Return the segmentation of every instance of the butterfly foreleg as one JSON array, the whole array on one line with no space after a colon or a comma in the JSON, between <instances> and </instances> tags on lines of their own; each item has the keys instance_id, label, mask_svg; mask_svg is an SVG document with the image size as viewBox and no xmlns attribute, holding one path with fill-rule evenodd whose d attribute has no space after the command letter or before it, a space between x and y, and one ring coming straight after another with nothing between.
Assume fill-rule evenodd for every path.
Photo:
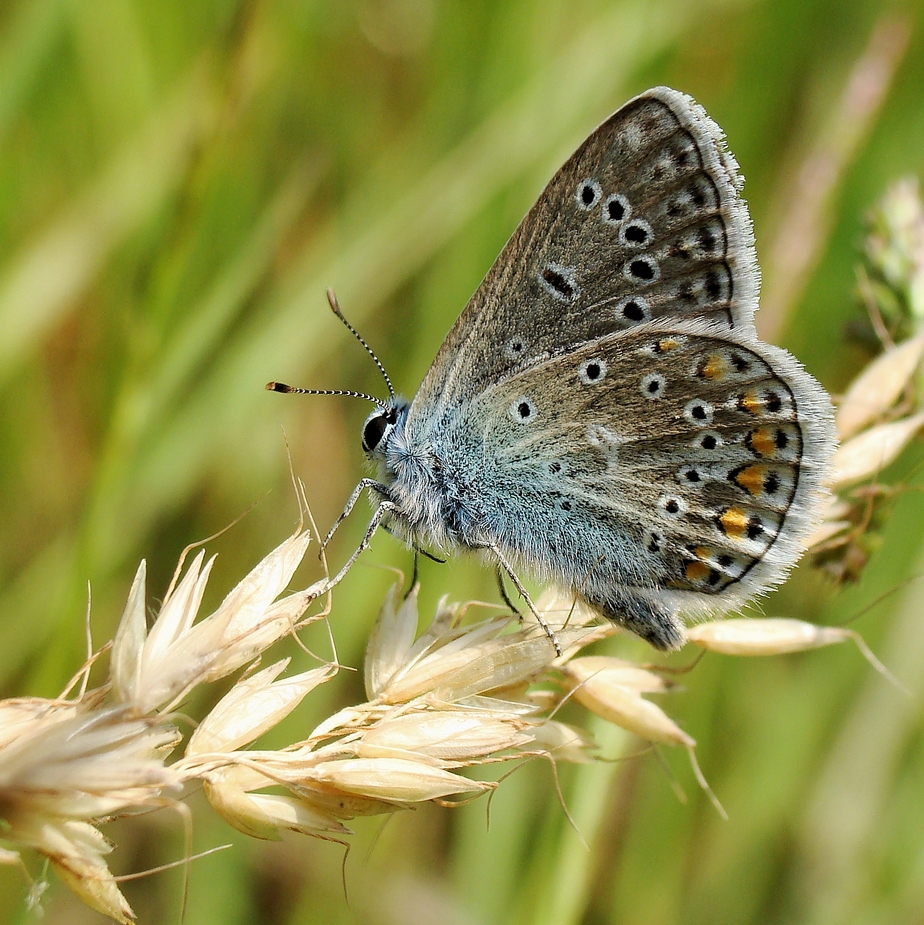
<instances>
[{"instance_id":1,"label":"butterfly foreleg","mask_svg":"<svg viewBox=\"0 0 924 925\"><path fill-rule=\"evenodd\" d=\"M333 587L341 581L359 556L369 545L374 534L385 517L399 512L398 506L392 502L387 500L379 503L374 512L362 540L334 578L330 582L329 587Z\"/></svg>"},{"instance_id":2,"label":"butterfly foreleg","mask_svg":"<svg viewBox=\"0 0 924 925\"><path fill-rule=\"evenodd\" d=\"M389 491L385 485L373 479L363 477L354 489L343 510L337 518L320 545L319 557L323 553L338 528L349 515L364 490L374 491L387 497Z\"/></svg>"}]
</instances>

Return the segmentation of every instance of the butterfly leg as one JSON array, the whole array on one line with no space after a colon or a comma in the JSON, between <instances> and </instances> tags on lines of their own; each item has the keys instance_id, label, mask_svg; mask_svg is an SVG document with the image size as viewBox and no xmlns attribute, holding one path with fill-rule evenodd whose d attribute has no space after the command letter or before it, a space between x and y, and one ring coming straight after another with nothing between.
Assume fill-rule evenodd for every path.
<instances>
[{"instance_id":1,"label":"butterfly leg","mask_svg":"<svg viewBox=\"0 0 924 925\"><path fill-rule=\"evenodd\" d=\"M410 542L410 546L416 555L421 555L430 560L439 564L445 564L447 560L439 558L420 546L415 542ZM387 525L384 524L380 527L388 534L404 541L408 541L405 538L397 533Z\"/></svg>"},{"instance_id":2,"label":"butterfly leg","mask_svg":"<svg viewBox=\"0 0 924 925\"><path fill-rule=\"evenodd\" d=\"M360 543L340 570L330 582L328 587L333 587L341 581L359 556L369 545L372 537L384 518L390 514L398 513L399 507L390 501L383 501L376 508Z\"/></svg>"},{"instance_id":3,"label":"butterfly leg","mask_svg":"<svg viewBox=\"0 0 924 925\"><path fill-rule=\"evenodd\" d=\"M519 618L521 615L516 607L511 601L504 583L502 568L497 567L495 571L496 578L500 595L503 601L511 612L511 613Z\"/></svg>"},{"instance_id":4,"label":"butterfly leg","mask_svg":"<svg viewBox=\"0 0 924 925\"><path fill-rule=\"evenodd\" d=\"M530 611L552 643L557 655L562 656L561 646L554 632L536 608L528 592L503 554L497 546L492 544L487 544L483 547L490 550L496 557L500 565L509 577Z\"/></svg>"},{"instance_id":5,"label":"butterfly leg","mask_svg":"<svg viewBox=\"0 0 924 925\"><path fill-rule=\"evenodd\" d=\"M387 487L374 479L363 478L356 486L342 512L335 521L320 546L320 554L324 551L336 531L352 510L364 490L371 490L387 496Z\"/></svg>"}]
</instances>

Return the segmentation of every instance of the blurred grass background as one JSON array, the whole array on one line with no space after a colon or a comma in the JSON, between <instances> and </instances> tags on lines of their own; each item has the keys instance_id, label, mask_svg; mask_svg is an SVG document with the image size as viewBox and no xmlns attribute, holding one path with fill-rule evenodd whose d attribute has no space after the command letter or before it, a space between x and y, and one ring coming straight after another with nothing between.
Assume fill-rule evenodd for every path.
<instances>
[{"instance_id":1,"label":"blurred grass background","mask_svg":"<svg viewBox=\"0 0 924 925\"><path fill-rule=\"evenodd\" d=\"M645 87L664 82L694 95L723 127L745 173L764 275L763 333L791 348L836 393L867 359L845 333L856 317L855 272L864 216L894 178L924 169L924 8L869 0L341 0L197 0L15 0L0 10L0 674L4 695L56 694L84 657L88 581L96 644L110 638L139 558L148 558L151 594L163 593L181 548L249 514L209 547L221 553L210 591L214 601L292 527L297 516L282 431L321 528L332 522L361 473L360 427L368 405L337 398L285 398L262 391L267 379L384 393L376 369L325 307L326 285L377 351L401 392L413 393L443 336L514 227L555 169L602 118ZM762 607L766 613L854 624L912 690L905 699L847 648L763 661L705 657L667 708L700 743L700 761L731 818L723 824L696 788L682 754L664 756L691 798L682 806L655 757L560 771L562 791L587 844L568 826L548 767L524 767L487 802L452 811L429 807L381 823L360 820L342 884L339 847L295 836L280 844L253 844L214 820L194 796L194 851L230 841L234 848L194 863L188 872L187 923L368 923L918 923L924 920L924 617L919 586L901 584L924 568L924 498L911 489L896 499L874 558L856 586L840 591L804 568ZM384 533L335 594L332 624L343 663L359 666L367 630L393 576L375 564L411 568L410 555ZM173 813L112 825L114 869L130 873L184 856L182 824ZM495 597L490 574L465 561L423 566L425 614L440 595ZM177 921L185 875L178 869L124 885L142 922ZM325 714L361 696L361 679L345 671L284 728L292 741ZM45 899L47 923L98 921L58 884ZM27 921L17 872L0 868L0 922ZM366 523L358 512L329 550L334 566L352 550ZM890 476L917 490L921 454L915 451ZM600 728L612 756L624 740Z\"/></svg>"}]
</instances>

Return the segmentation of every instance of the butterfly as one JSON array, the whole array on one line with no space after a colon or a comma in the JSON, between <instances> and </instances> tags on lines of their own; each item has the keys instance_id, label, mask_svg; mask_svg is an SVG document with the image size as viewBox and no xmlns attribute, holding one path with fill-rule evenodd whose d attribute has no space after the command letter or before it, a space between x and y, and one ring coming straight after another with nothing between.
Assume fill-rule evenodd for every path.
<instances>
[{"instance_id":1,"label":"butterfly","mask_svg":"<svg viewBox=\"0 0 924 925\"><path fill-rule=\"evenodd\" d=\"M411 402L395 394L379 401L362 428L362 447L379 472L358 484L334 530L367 489L376 506L364 538L338 580L382 524L415 545L443 551L478 550L507 574L538 616L519 577L522 573L569 590L597 611L664 651L684 644L683 618L732 609L781 580L800 556L803 541L818 520L826 470L835 446L832 405L825 391L788 352L758 340L754 324L760 282L751 221L740 192L743 182L720 128L691 97L661 86L636 96L600 125L554 176L512 236L448 334ZM314 391L269 383L276 391Z\"/></svg>"}]
</instances>

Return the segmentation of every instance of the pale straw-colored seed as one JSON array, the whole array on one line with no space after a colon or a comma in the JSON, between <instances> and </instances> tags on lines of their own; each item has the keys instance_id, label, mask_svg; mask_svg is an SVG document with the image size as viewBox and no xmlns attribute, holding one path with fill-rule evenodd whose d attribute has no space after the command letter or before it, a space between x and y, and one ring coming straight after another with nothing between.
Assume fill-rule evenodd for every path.
<instances>
[{"instance_id":1,"label":"pale straw-colored seed","mask_svg":"<svg viewBox=\"0 0 924 925\"><path fill-rule=\"evenodd\" d=\"M645 699L636 692L619 684L608 681L605 673L584 677L582 673L570 675L569 666L565 666L565 673L571 683L575 698L592 712L604 719L632 732L649 741L668 744L680 744L690 747L695 746L695 740L686 733L657 705Z\"/></svg>"},{"instance_id":2,"label":"pale straw-colored seed","mask_svg":"<svg viewBox=\"0 0 924 925\"><path fill-rule=\"evenodd\" d=\"M767 656L798 652L839 643L851 638L852 632L842 627L820 626L799 620L782 618L757 618L753 619L731 619L700 624L687 629L688 641L710 651L737 656Z\"/></svg>"},{"instance_id":3,"label":"pale straw-colored seed","mask_svg":"<svg viewBox=\"0 0 924 925\"><path fill-rule=\"evenodd\" d=\"M322 810L341 819L349 820L353 818L387 814L407 809L409 804L403 802L350 793L340 790L322 787L311 782L304 782L300 785L293 784L288 788L298 794L301 798L318 807Z\"/></svg>"},{"instance_id":4,"label":"pale straw-colored seed","mask_svg":"<svg viewBox=\"0 0 924 925\"><path fill-rule=\"evenodd\" d=\"M639 693L656 693L668 690L670 685L663 677L628 661L608 656L585 656L573 659L568 664L568 673L574 679L581 681L594 677L598 682L618 685Z\"/></svg>"},{"instance_id":5,"label":"pale straw-colored seed","mask_svg":"<svg viewBox=\"0 0 924 925\"><path fill-rule=\"evenodd\" d=\"M701 624L688 630L687 637L689 641L710 651L735 656L770 656L800 652L849 641L853 642L870 665L888 681L901 690L906 689L874 654L860 634L849 628L833 626L820 626L802 621L784 618L742 619L738 618Z\"/></svg>"},{"instance_id":6,"label":"pale straw-colored seed","mask_svg":"<svg viewBox=\"0 0 924 925\"><path fill-rule=\"evenodd\" d=\"M843 440L854 435L867 425L883 416L896 402L919 366L924 349L924 333L887 350L870 364L853 382L841 401L836 414L836 426L839 437Z\"/></svg>"},{"instance_id":7,"label":"pale straw-colored seed","mask_svg":"<svg viewBox=\"0 0 924 925\"><path fill-rule=\"evenodd\" d=\"M479 710L496 715L508 717L528 717L553 708L558 704L560 697L556 691L545 689L533 689L524 683L505 688L494 695L475 695L465 698L464 703L454 705L468 709ZM437 709L448 709L451 704L440 704L435 697L429 696L426 701Z\"/></svg>"},{"instance_id":8,"label":"pale straw-colored seed","mask_svg":"<svg viewBox=\"0 0 924 925\"><path fill-rule=\"evenodd\" d=\"M308 737L308 741L319 741L334 735L341 735L355 728L362 728L383 714L387 708L380 703L370 704L366 703L358 706L343 708L325 719L316 727L312 730Z\"/></svg>"},{"instance_id":9,"label":"pale straw-colored seed","mask_svg":"<svg viewBox=\"0 0 924 925\"><path fill-rule=\"evenodd\" d=\"M276 602L304 555L310 539L308 531L295 532L268 555L227 595L216 611L194 625L214 560L205 561L200 551L178 584L169 591L156 619L148 632L145 617L145 564L140 565L114 642L112 660L113 694L118 701L132 705L141 713L170 709L197 684L217 680L252 660L257 654L296 626L299 617L322 589L324 583Z\"/></svg>"},{"instance_id":10,"label":"pale straw-colored seed","mask_svg":"<svg viewBox=\"0 0 924 925\"><path fill-rule=\"evenodd\" d=\"M532 729L532 749L548 752L552 758L573 763L590 763L593 759L593 753L596 747L591 737L580 729L555 720L546 720Z\"/></svg>"},{"instance_id":11,"label":"pale straw-colored seed","mask_svg":"<svg viewBox=\"0 0 924 925\"><path fill-rule=\"evenodd\" d=\"M532 738L528 731L531 724L519 718L500 718L482 711L447 710L427 712L413 712L385 719L364 732L356 747L356 753L363 757L384 756L386 750L398 750L445 762L468 762L478 758L512 749L530 742Z\"/></svg>"},{"instance_id":12,"label":"pale straw-colored seed","mask_svg":"<svg viewBox=\"0 0 924 925\"><path fill-rule=\"evenodd\" d=\"M40 729L48 729L54 724L75 719L79 715L85 715L86 711L79 702L57 701L40 698L25 697L0 701L0 748L22 741L23 737L30 736Z\"/></svg>"},{"instance_id":13,"label":"pale straw-colored seed","mask_svg":"<svg viewBox=\"0 0 924 925\"><path fill-rule=\"evenodd\" d=\"M410 751L399 747L371 743L367 744L360 741L353 745L351 750L354 755L361 758L398 759L424 764L434 768L450 769L459 767L472 762L448 761L422 753Z\"/></svg>"},{"instance_id":14,"label":"pale straw-colored seed","mask_svg":"<svg viewBox=\"0 0 924 925\"><path fill-rule=\"evenodd\" d=\"M458 645L447 645L396 674L382 696L387 702L399 703L430 693L440 700L452 702L471 696L516 685L533 679L557 657L549 639L541 630L530 628L472 645L466 645L467 639L455 640ZM566 648L587 637L589 631L584 628L566 628L557 632L561 647Z\"/></svg>"},{"instance_id":15,"label":"pale straw-colored seed","mask_svg":"<svg viewBox=\"0 0 924 925\"><path fill-rule=\"evenodd\" d=\"M241 680L222 698L204 719L191 737L187 749L187 755L191 756L210 752L231 751L242 748L279 723L317 686L333 677L337 671L336 666L329 665L280 680L276 680L289 663L290 659L283 659L275 664Z\"/></svg>"},{"instance_id":16,"label":"pale straw-colored seed","mask_svg":"<svg viewBox=\"0 0 924 925\"><path fill-rule=\"evenodd\" d=\"M326 581L322 580L301 591L294 592L267 607L261 618L250 625L242 625L240 621L230 620L225 630L221 648L202 679L202 683L208 683L222 678L251 662L277 641L320 617L304 618L305 611L325 591Z\"/></svg>"},{"instance_id":17,"label":"pale straw-colored seed","mask_svg":"<svg viewBox=\"0 0 924 925\"><path fill-rule=\"evenodd\" d=\"M364 676L366 693L371 701L378 697L398 670L407 663L416 635L418 623L417 597L420 585L416 583L407 596L401 598L402 584L396 583L389 591L379 615L370 633L364 664Z\"/></svg>"},{"instance_id":18,"label":"pale straw-colored seed","mask_svg":"<svg viewBox=\"0 0 924 925\"><path fill-rule=\"evenodd\" d=\"M9 830L13 816L20 820L29 814L90 819L115 813L129 806L142 804L156 798L166 788L179 785L180 775L163 765L163 757L180 739L173 726L136 718L124 708L111 707L75 715L61 722L46 723L39 719L28 732L22 729L19 738L0 751L0 798Z\"/></svg>"},{"instance_id":19,"label":"pale straw-colored seed","mask_svg":"<svg viewBox=\"0 0 924 925\"><path fill-rule=\"evenodd\" d=\"M898 457L901 452L924 425L924 411L912 416L868 429L839 447L834 456L828 486L836 490L876 475Z\"/></svg>"},{"instance_id":20,"label":"pale straw-colored seed","mask_svg":"<svg viewBox=\"0 0 924 925\"><path fill-rule=\"evenodd\" d=\"M283 786L303 801L327 816L342 820L391 813L404 808L406 804L346 793L305 779L304 770L294 771L286 766L283 753L272 753L272 759L263 761L259 753L245 752L237 756L244 764L228 765L207 773L207 779L211 784L253 795L253 791L273 787Z\"/></svg>"},{"instance_id":21,"label":"pale straw-colored seed","mask_svg":"<svg viewBox=\"0 0 924 925\"><path fill-rule=\"evenodd\" d=\"M145 595L146 581L146 560L142 560L137 569L130 589L126 604L113 641L110 659L110 675L113 697L116 702L124 703L134 701L138 692L141 658L148 632L147 628Z\"/></svg>"},{"instance_id":22,"label":"pale straw-colored seed","mask_svg":"<svg viewBox=\"0 0 924 925\"><path fill-rule=\"evenodd\" d=\"M114 642L111 661L114 697L118 702L134 704L140 713L150 713L184 687L189 670L189 657L182 657L179 647L195 618L214 559L203 566L204 554L200 552L195 558L181 581L167 596L154 623L148 632L145 613L145 583L146 567L144 561L139 565Z\"/></svg>"},{"instance_id":23,"label":"pale straw-colored seed","mask_svg":"<svg viewBox=\"0 0 924 925\"><path fill-rule=\"evenodd\" d=\"M31 837L27 831L20 829L17 836L20 843L29 845L48 858L60 879L88 906L124 925L134 922L135 916L103 859L114 847L97 829L85 822L72 819L47 819L37 825Z\"/></svg>"},{"instance_id":24,"label":"pale straw-colored seed","mask_svg":"<svg viewBox=\"0 0 924 925\"><path fill-rule=\"evenodd\" d=\"M418 762L394 758L358 758L323 762L310 769L310 779L349 793L402 802L417 802L437 799L454 794L470 792L485 792L497 786L493 782L472 781L453 773Z\"/></svg>"},{"instance_id":25,"label":"pale straw-colored seed","mask_svg":"<svg viewBox=\"0 0 924 925\"><path fill-rule=\"evenodd\" d=\"M281 836L281 830L290 830L310 835L317 834L348 835L351 831L333 816L298 798L276 795L247 793L224 779L205 781L204 790L210 804L231 826L247 835L268 840L278 840Z\"/></svg>"}]
</instances>

